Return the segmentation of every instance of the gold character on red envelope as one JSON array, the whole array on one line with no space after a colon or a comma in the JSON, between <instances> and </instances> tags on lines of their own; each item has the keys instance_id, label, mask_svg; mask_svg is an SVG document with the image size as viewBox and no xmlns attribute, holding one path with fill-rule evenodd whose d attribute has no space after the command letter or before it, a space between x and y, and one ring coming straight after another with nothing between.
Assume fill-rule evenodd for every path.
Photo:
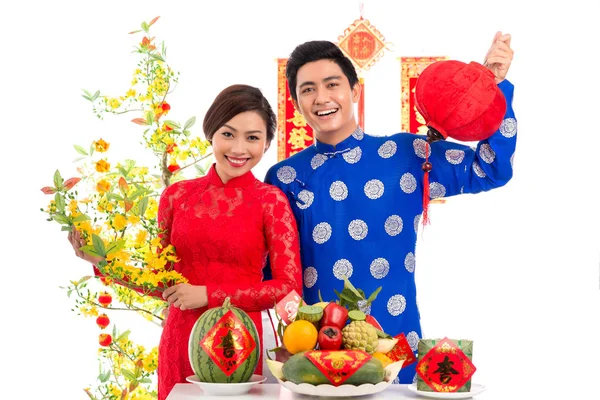
<instances>
[{"instance_id":1,"label":"gold character on red envelope","mask_svg":"<svg viewBox=\"0 0 600 400\"><path fill-rule=\"evenodd\" d=\"M256 343L248 330L232 311L228 311L208 332L200 341L200 345L209 356L227 377L233 374L239 367L250 355L256 346Z\"/></svg>"},{"instance_id":2,"label":"gold character on red envelope","mask_svg":"<svg viewBox=\"0 0 600 400\"><path fill-rule=\"evenodd\" d=\"M369 354L359 350L348 351L344 350L332 351L316 351L307 351L305 355L328 379L333 386L339 386L350 377L367 362L373 357Z\"/></svg>"}]
</instances>

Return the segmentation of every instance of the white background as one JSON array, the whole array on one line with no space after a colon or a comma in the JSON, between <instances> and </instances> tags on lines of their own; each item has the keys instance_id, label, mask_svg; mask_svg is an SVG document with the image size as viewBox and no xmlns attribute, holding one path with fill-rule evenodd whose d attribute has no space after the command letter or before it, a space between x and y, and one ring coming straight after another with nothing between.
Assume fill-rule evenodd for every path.
<instances>
[{"instance_id":1,"label":"white background","mask_svg":"<svg viewBox=\"0 0 600 400\"><path fill-rule=\"evenodd\" d=\"M366 75L366 132L385 136L400 130L400 56L445 56L464 61L482 61L496 30L512 33L515 58L508 77L515 85L514 105L519 125L514 178L506 187L486 193L452 198L444 205L431 206L432 223L419 238L416 273L424 333L430 337L447 336L474 339L475 382L489 386L486 399L540 399L538 391L550 395L594 391L600 368L598 317L600 256L597 151L600 144L598 122L598 41L597 21L587 1L571 1L534 6L524 1L365 1L364 14L394 47ZM297 43L317 39L334 41L359 15L358 1L213 1L209 2L153 1L22 1L0 6L2 53L0 62L1 206L3 213L2 285L5 311L0 320L0 398L84 399L82 388L92 384L97 372L97 328L92 319L77 318L61 286L90 272L90 267L75 258L64 234L39 211L50 200L38 190L52 182L52 174L58 167L66 178L75 174L73 144L86 145L101 137L110 143L109 162L126 158L145 159L139 127L129 122L130 115L97 120L81 95L81 88L118 96L127 91L137 59L130 51L141 36L126 34L157 15L161 16L151 33L168 44L168 63L181 74L179 87L170 97L172 119L183 121L194 115L200 120L216 93L233 82L259 86L275 108L276 104L276 57L287 57ZM153 345L161 331L136 316L110 315L115 320L132 324L133 339ZM274 145L254 172L260 180L277 158ZM36 395L9 395L36 386ZM201 135L201 123L196 124L194 134Z\"/></svg>"}]
</instances>

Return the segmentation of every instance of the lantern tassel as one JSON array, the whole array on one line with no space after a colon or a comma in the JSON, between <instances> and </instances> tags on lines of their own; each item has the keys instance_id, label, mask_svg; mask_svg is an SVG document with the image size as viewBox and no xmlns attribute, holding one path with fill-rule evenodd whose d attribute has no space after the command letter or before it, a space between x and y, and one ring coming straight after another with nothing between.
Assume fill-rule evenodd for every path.
<instances>
[{"instance_id":1,"label":"lantern tassel","mask_svg":"<svg viewBox=\"0 0 600 400\"><path fill-rule=\"evenodd\" d=\"M428 209L430 200L429 179L429 173L432 168L432 166L428 159L430 148L429 142L426 142L425 151L425 161L422 165L422 170L424 171L423 184L423 211L422 226L429 224L429 220Z\"/></svg>"}]
</instances>

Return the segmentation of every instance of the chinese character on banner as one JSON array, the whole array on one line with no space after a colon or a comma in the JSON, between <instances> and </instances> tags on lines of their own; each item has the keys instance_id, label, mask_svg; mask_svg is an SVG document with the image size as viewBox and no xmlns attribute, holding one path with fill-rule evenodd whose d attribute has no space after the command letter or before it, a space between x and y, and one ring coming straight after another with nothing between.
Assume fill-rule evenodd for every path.
<instances>
[{"instance_id":1,"label":"chinese character on banner","mask_svg":"<svg viewBox=\"0 0 600 400\"><path fill-rule=\"evenodd\" d=\"M288 58L280 58L278 61L278 85L277 108L277 138L278 160L279 162L297 153L307 147L313 144L314 140L312 129L306 122L303 116L294 107L285 74L285 69Z\"/></svg>"},{"instance_id":2,"label":"chinese character on banner","mask_svg":"<svg viewBox=\"0 0 600 400\"><path fill-rule=\"evenodd\" d=\"M414 92L417 80L423 70L432 63L439 61L447 60L449 57L401 57L401 131L406 132L425 135L428 131L423 118L416 109L414 99Z\"/></svg>"},{"instance_id":3,"label":"chinese character on banner","mask_svg":"<svg viewBox=\"0 0 600 400\"><path fill-rule=\"evenodd\" d=\"M365 97L364 72L370 69L383 55L389 44L385 42L384 36L371 24L369 20L363 19L361 5L361 15L359 19L354 21L344 32L344 34L338 37L338 46L342 51L353 63L358 73L361 92L358 105L358 125L365 129L364 103Z\"/></svg>"},{"instance_id":4,"label":"chinese character on banner","mask_svg":"<svg viewBox=\"0 0 600 400\"><path fill-rule=\"evenodd\" d=\"M414 98L414 93L417 80L423 70L432 63L439 61L447 60L448 57L401 57L401 131L410 133L426 135L428 129L422 116L416 109ZM441 198L437 199L433 199L429 202L433 204L437 203L442 204L446 202L446 199Z\"/></svg>"}]
</instances>

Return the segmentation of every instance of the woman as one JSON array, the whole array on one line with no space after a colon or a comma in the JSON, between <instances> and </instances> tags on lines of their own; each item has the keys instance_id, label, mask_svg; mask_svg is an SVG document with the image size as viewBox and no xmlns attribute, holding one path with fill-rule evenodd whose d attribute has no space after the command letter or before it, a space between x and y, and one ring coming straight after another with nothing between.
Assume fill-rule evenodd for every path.
<instances>
[{"instance_id":1,"label":"woman","mask_svg":"<svg viewBox=\"0 0 600 400\"><path fill-rule=\"evenodd\" d=\"M203 125L205 135L212 145L215 162L207 175L200 178L178 182L165 189L159 202L158 223L164 231L163 244L174 244L180 261L173 268L189 280L189 284L179 284L166 289L162 296L170 305L167 320L160 340L158 370L158 399L164 400L176 383L185 382L185 378L193 374L188 358L188 338L194 323L206 309L221 305L226 297L231 297L231 303L247 312L254 322L262 340L263 336L261 310L269 309L292 290L301 293L301 267L296 223L286 196L278 189L257 180L250 171L261 159L274 137L275 116L268 102L257 88L244 85L233 85L222 91L216 98L206 114ZM84 243L76 230L68 236L78 256L91 262L98 261L78 250ZM272 280L264 281L262 271L268 255L273 275ZM255 373L262 373L262 353Z\"/></svg>"}]
</instances>

